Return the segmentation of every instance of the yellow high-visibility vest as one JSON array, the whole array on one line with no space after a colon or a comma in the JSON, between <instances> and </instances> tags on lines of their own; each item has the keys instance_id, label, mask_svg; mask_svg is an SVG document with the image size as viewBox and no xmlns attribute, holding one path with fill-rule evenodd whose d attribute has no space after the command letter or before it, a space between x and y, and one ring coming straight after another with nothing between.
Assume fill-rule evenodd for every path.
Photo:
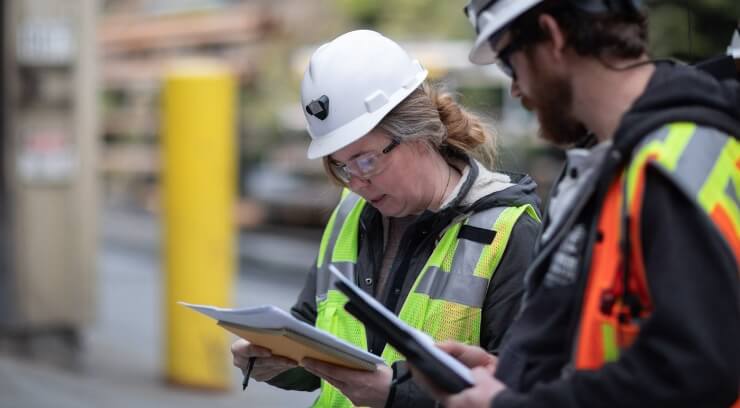
<instances>
[{"instance_id":1,"label":"yellow high-visibility vest","mask_svg":"<svg viewBox=\"0 0 740 408\"><path fill-rule=\"evenodd\" d=\"M437 341L452 340L475 345L480 344L481 310L490 281L501 259L516 221L525 213L539 222L539 216L530 204L516 207L494 207L474 214L450 226L445 232L414 283L398 316L409 325L430 335ZM317 279L316 292L317 314L316 327L329 332L367 351L367 339L364 325L344 310L347 298L333 287L328 265L332 264L354 283L358 251L359 220L366 201L357 195L345 190L324 231L317 261ZM313 407L331 408L352 407L352 403L334 387L322 380L321 392ZM486 244L458 238L458 233L463 224L495 231L492 243ZM381 355L388 366L403 358L392 346L386 345Z\"/></svg>"}]
</instances>

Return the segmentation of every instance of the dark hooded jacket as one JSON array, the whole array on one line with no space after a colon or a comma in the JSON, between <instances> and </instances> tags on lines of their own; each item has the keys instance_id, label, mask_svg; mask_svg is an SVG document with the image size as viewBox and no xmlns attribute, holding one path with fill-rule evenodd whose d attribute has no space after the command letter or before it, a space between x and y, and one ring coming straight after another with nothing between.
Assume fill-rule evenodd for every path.
<instances>
[{"instance_id":1,"label":"dark hooded jacket","mask_svg":"<svg viewBox=\"0 0 740 408\"><path fill-rule=\"evenodd\" d=\"M422 214L408 227L403 236L384 288L379 292L384 294L380 300L386 307L398 314L414 282L434 249L438 239L452 222L464 214L502 206L519 206L530 203L539 213L539 200L535 194L536 183L528 176L509 174L511 185L503 189L487 194L471 203L471 197L479 197L482 193L481 180L493 174L474 161L469 161L469 174L462 182L458 195L448 206L436 213L428 211ZM492 353L497 354L502 339L520 307L520 301L523 290L523 274L530 262L536 238L539 232L539 222L524 213L519 219L513 229L501 261L490 282L482 310L481 345ZM370 294L374 293L373 283L377 281L376 271L380 268L383 254L383 225L381 213L369 205L364 208L360 218L359 247L356 284ZM387 407L434 406L434 401L412 381L400 381L392 387ZM313 325L316 320L316 270L315 263L306 279L305 286L291 311L294 316ZM320 386L319 378L300 368L295 368L279 375L267 383L285 389L312 391ZM385 339L367 330L367 344L370 352L380 356L386 343ZM394 379L408 378L406 364L402 361L394 364Z\"/></svg>"},{"instance_id":2,"label":"dark hooded jacket","mask_svg":"<svg viewBox=\"0 0 740 408\"><path fill-rule=\"evenodd\" d=\"M606 189L631 158L638 143L651 132L668 123L687 121L719 132L729 138L740 135L740 88L735 81L719 82L704 73L687 67L659 64L646 89L621 120L608 153L598 172L599 176L590 188L585 188L581 198L548 242L539 242L534 262L527 272L524 307L521 315L509 331L500 355L496 375L509 388L493 399L492 407L728 407L737 398L740 381L740 312L738 263L726 242L692 198L684 194L670 177L651 166L647 167L641 213L641 239L645 273L653 305L653 313L641 324L641 332L634 344L622 352L617 360L594 371L575 371L571 364L593 244L599 235L595 226ZM572 284L552 288L545 283L564 234L582 225L590 235L578 257L578 274Z\"/></svg>"}]
</instances>

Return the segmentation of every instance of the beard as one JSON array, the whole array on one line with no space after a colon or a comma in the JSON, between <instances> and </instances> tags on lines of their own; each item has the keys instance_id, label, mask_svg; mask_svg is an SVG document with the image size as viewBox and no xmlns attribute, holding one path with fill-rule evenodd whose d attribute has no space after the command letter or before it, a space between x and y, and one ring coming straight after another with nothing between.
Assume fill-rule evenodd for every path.
<instances>
[{"instance_id":1,"label":"beard","mask_svg":"<svg viewBox=\"0 0 740 408\"><path fill-rule=\"evenodd\" d=\"M551 142L559 146L568 147L586 139L589 133L585 126L572 116L573 95L572 86L569 79L555 74L532 63L533 77L538 79L532 83L531 96L522 95L523 104L532 108L535 112L540 124L540 135L543 139Z\"/></svg>"}]
</instances>

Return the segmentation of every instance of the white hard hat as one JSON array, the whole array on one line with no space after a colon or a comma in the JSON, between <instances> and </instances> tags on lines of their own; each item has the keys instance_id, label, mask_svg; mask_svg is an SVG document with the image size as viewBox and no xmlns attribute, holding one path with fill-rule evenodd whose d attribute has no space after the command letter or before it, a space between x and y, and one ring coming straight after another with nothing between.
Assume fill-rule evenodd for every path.
<instances>
[{"instance_id":1,"label":"white hard hat","mask_svg":"<svg viewBox=\"0 0 740 408\"><path fill-rule=\"evenodd\" d=\"M317 49L312 56L301 86L301 100L309 134L312 140L308 150L308 158L313 159L329 155L357 140L369 132L396 106L421 84L428 74L418 61L411 58L398 44L376 32L367 30L359 30L346 33Z\"/></svg>"},{"instance_id":2,"label":"white hard hat","mask_svg":"<svg viewBox=\"0 0 740 408\"><path fill-rule=\"evenodd\" d=\"M729 55L736 59L740 58L740 25L734 32L730 44L727 49L727 55Z\"/></svg>"},{"instance_id":3,"label":"white hard hat","mask_svg":"<svg viewBox=\"0 0 740 408\"><path fill-rule=\"evenodd\" d=\"M465 12L476 31L477 35L474 45L469 55L469 60L476 64L483 65L495 63L497 57L496 53L488 41L492 36L495 43L496 36L500 35L504 28L525 12L543 1L544 0L472 0L465 6Z\"/></svg>"},{"instance_id":4,"label":"white hard hat","mask_svg":"<svg viewBox=\"0 0 740 408\"><path fill-rule=\"evenodd\" d=\"M470 0L465 8L465 12L476 31L477 37L469 56L470 61L476 64L482 65L495 63L497 56L496 51L491 47L490 42L496 43L503 32L512 22L527 11L545 0ZM571 6L589 14L620 13L630 14L639 12L642 6L642 0L626 0L614 1L592 0L572 0L568 2Z\"/></svg>"}]
</instances>

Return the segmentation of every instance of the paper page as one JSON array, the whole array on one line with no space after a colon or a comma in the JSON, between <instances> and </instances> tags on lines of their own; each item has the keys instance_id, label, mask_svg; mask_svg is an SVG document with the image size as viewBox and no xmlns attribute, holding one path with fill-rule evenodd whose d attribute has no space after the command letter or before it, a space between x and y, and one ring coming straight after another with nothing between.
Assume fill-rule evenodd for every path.
<instances>
[{"instance_id":1,"label":"paper page","mask_svg":"<svg viewBox=\"0 0 740 408\"><path fill-rule=\"evenodd\" d=\"M404 322L374 298L363 291L346 278L333 264L328 266L335 280L342 281L356 294L365 300L370 307L376 312L386 317L403 332L414 339L427 351L461 377L473 384L474 382L470 369L459 361L437 347L433 339L428 334L411 327Z\"/></svg>"},{"instance_id":2,"label":"paper page","mask_svg":"<svg viewBox=\"0 0 740 408\"><path fill-rule=\"evenodd\" d=\"M320 329L298 320L278 307L267 305L238 309L221 308L212 306L192 304L184 302L177 303L197 311L217 320L247 327L261 329L283 329L301 334L329 347L339 350L363 360L377 364L385 364L382 358L363 350L348 342Z\"/></svg>"},{"instance_id":3,"label":"paper page","mask_svg":"<svg viewBox=\"0 0 740 408\"><path fill-rule=\"evenodd\" d=\"M297 320L282 310L272 305L267 305L238 309L223 308L205 305L199 305L182 302L177 303L200 312L214 319L245 326L266 329L279 329L291 327Z\"/></svg>"}]
</instances>

